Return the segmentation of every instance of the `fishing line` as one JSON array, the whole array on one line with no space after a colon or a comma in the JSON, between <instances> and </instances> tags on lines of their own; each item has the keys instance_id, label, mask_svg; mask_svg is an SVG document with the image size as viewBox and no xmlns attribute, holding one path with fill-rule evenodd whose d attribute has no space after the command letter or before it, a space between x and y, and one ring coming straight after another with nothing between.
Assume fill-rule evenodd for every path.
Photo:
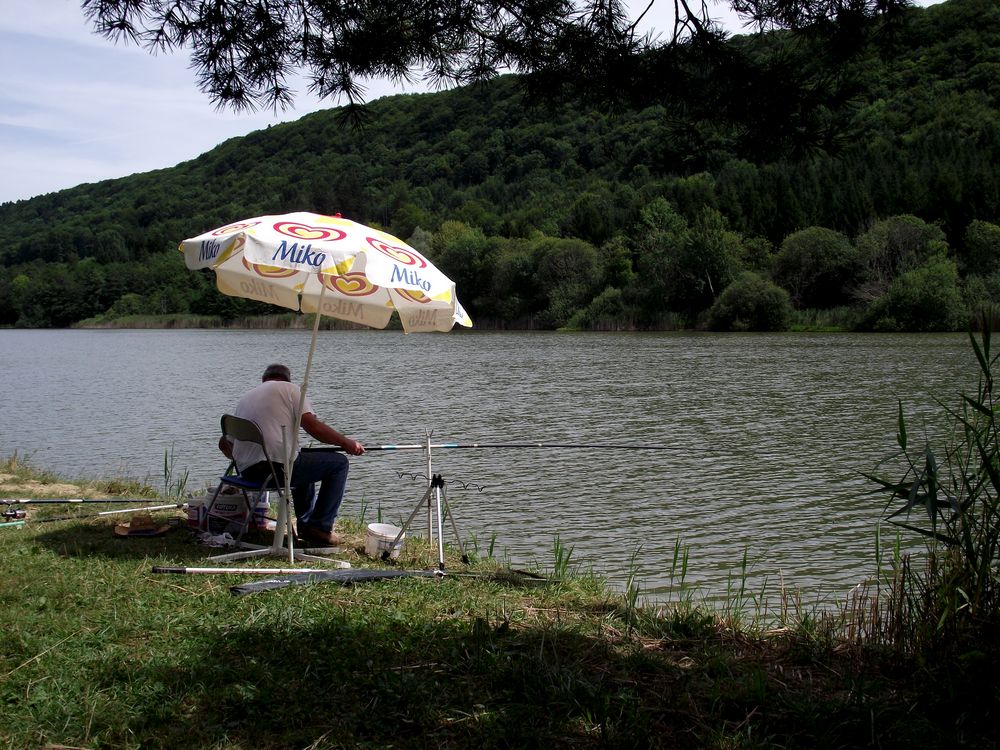
<instances>
[{"instance_id":1,"label":"fishing line","mask_svg":"<svg viewBox=\"0 0 1000 750\"><path fill-rule=\"evenodd\" d=\"M454 480L448 479L448 486L456 485L461 489L466 490L475 489L480 492L484 491L485 487L476 483L470 482L464 482L460 480ZM408 478L414 481L421 480L428 483L430 479L426 474L396 471L397 477L401 479Z\"/></svg>"}]
</instances>

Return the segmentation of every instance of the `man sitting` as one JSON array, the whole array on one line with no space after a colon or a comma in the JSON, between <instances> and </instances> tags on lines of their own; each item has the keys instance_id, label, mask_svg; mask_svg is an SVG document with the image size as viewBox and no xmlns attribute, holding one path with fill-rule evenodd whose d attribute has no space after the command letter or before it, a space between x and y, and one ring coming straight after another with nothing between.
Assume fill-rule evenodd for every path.
<instances>
[{"instance_id":1,"label":"man sitting","mask_svg":"<svg viewBox=\"0 0 1000 750\"><path fill-rule=\"evenodd\" d=\"M345 490L350 463L344 454L336 452L299 452L297 436L292 434L301 395L300 387L292 383L289 368L282 364L271 364L264 371L261 384L242 395L233 414L256 422L262 432L268 456L280 460L285 454L282 432L283 426L293 462L290 482L295 513L298 520L296 534L301 541L328 546L340 545L343 540L333 530ZM242 476L254 481L262 481L270 476L270 468L259 445L224 436L220 441L219 448L235 461ZM365 453L364 446L358 441L345 436L319 419L306 397L301 418L301 427L317 441L341 447L345 453L356 456ZM284 481L284 466L276 462L274 466L279 481ZM321 484L318 494L314 488L317 482Z\"/></svg>"}]
</instances>

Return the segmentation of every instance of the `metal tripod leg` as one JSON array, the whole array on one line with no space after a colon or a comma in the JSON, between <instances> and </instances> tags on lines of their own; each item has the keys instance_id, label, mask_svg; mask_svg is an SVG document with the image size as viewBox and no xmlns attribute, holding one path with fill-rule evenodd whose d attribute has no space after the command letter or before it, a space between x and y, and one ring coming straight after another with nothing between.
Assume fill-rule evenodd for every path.
<instances>
[{"instance_id":1,"label":"metal tripod leg","mask_svg":"<svg viewBox=\"0 0 1000 750\"><path fill-rule=\"evenodd\" d=\"M442 530L443 526L442 504L448 513L450 522L459 547L462 553L462 561L466 564L470 563L463 544L444 492L445 483L441 475L433 475L427 490L417 503L390 546L390 549L394 549L409 527L425 503L430 504L431 493L434 493L436 504L437 515L438 567L443 571L445 567ZM388 559L390 553L387 551L383 553L383 559Z\"/></svg>"},{"instance_id":2,"label":"metal tripod leg","mask_svg":"<svg viewBox=\"0 0 1000 750\"><path fill-rule=\"evenodd\" d=\"M461 554L461 559L464 564L469 565L469 559L466 553L455 519L454 515L447 500L444 481L442 480L440 488L436 488L438 492L438 527L439 541L442 537L441 525L442 513L442 505L447 516ZM443 570L443 552L441 558Z\"/></svg>"}]
</instances>

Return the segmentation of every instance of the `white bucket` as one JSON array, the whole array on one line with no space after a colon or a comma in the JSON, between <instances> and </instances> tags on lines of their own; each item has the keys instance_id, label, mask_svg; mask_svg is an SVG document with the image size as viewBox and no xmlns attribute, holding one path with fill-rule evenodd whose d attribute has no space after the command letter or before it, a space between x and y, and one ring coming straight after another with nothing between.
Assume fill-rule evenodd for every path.
<instances>
[{"instance_id":1,"label":"white bucket","mask_svg":"<svg viewBox=\"0 0 1000 750\"><path fill-rule=\"evenodd\" d=\"M397 560L405 539L405 534L401 535L399 540L393 547L392 543L402 529L393 525L381 523L368 524L365 546L365 552L369 557L381 558L384 553L389 552L389 559Z\"/></svg>"}]
</instances>

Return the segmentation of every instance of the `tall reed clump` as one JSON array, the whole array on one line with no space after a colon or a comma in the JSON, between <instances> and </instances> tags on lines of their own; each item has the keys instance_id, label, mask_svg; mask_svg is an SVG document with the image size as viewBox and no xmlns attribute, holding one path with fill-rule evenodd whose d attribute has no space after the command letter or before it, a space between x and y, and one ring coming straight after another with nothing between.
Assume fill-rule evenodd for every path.
<instances>
[{"instance_id":1,"label":"tall reed clump","mask_svg":"<svg viewBox=\"0 0 1000 750\"><path fill-rule=\"evenodd\" d=\"M978 387L975 395L963 394L957 409L940 404L954 428L947 446L939 452L930 444L914 446L908 438L902 404L899 408L897 440L904 473L898 481L868 474L878 485L876 492L887 494L886 518L900 528L920 535L927 540L927 558L919 561L907 554L893 554L887 595L883 595L879 613L879 639L931 666L976 670L996 667L998 636L1000 632L1000 440L997 421L998 402L993 389L1000 355L992 353L990 315L984 315L981 335L969 334L979 369Z\"/></svg>"}]
</instances>

